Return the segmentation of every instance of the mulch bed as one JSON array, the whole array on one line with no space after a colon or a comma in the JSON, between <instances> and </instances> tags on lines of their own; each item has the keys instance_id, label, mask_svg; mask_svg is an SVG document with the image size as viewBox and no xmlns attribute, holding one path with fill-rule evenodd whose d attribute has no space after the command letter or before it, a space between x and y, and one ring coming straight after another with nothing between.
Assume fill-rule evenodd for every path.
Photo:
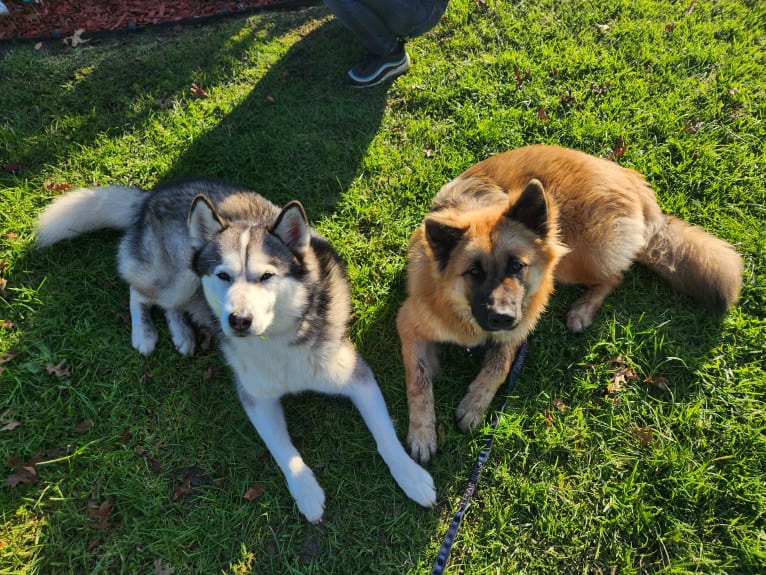
<instances>
[{"instance_id":1,"label":"mulch bed","mask_svg":"<svg viewBox=\"0 0 766 575\"><path fill-rule=\"evenodd\" d=\"M176 23L199 22L209 19L230 15L247 13L270 8L294 8L315 4L319 0L242 0L238 1L220 0L2 0L9 14L0 15L0 40L21 39L53 39L64 38L77 33L77 37L106 32L131 31L143 28Z\"/></svg>"}]
</instances>

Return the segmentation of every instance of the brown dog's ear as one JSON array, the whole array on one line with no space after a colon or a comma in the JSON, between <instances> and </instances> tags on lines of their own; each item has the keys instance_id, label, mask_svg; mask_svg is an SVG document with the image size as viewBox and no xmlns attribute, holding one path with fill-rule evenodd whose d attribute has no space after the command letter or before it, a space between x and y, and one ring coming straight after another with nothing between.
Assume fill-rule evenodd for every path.
<instances>
[{"instance_id":1,"label":"brown dog's ear","mask_svg":"<svg viewBox=\"0 0 766 575\"><path fill-rule=\"evenodd\" d=\"M521 223L539 236L543 238L547 236L549 230L548 221L548 209L547 198L541 182L537 179L531 179L516 202L511 205L506 213L506 217Z\"/></svg>"},{"instance_id":2,"label":"brown dog's ear","mask_svg":"<svg viewBox=\"0 0 766 575\"><path fill-rule=\"evenodd\" d=\"M441 271L445 268L452 252L458 243L462 238L467 228L454 226L444 221L434 218L427 218L425 221L425 232L426 238L431 248L438 265L438 269Z\"/></svg>"}]
</instances>

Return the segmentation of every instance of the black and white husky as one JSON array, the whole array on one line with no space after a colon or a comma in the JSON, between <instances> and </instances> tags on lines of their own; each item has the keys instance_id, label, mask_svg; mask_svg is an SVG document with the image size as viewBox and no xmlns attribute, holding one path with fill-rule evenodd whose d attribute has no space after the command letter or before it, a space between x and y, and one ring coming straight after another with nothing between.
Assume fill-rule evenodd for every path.
<instances>
[{"instance_id":1,"label":"black and white husky","mask_svg":"<svg viewBox=\"0 0 766 575\"><path fill-rule=\"evenodd\" d=\"M346 396L357 406L394 478L408 496L421 505L430 507L436 502L433 478L407 455L397 437L373 373L348 339L347 329L350 313L350 292L342 262L333 248L309 226L303 207L295 200L281 209L254 192L213 180L193 179L168 183L149 192L127 187L103 187L75 189L54 201L39 217L37 228L38 245L45 246L105 227L125 231L118 253L118 268L123 279L129 284L133 347L146 356L154 350L158 337L150 314L152 306L163 308L176 350L185 355L194 351L195 339L189 320L215 330L227 361L236 376L238 395L246 412L283 473L299 509L311 523L322 520L325 502L324 492L290 440L280 400L284 394L312 391Z\"/></svg>"}]
</instances>

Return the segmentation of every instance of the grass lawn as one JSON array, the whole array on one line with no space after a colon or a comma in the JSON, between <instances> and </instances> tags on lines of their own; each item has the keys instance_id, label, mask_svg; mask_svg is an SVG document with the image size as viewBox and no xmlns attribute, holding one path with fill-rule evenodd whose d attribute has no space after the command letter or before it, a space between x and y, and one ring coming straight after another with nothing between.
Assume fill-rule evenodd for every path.
<instances>
[{"instance_id":1,"label":"grass lawn","mask_svg":"<svg viewBox=\"0 0 766 575\"><path fill-rule=\"evenodd\" d=\"M746 259L740 304L721 322L641 268L633 269L584 335L568 334L562 317L580 289L560 286L531 341L530 354L501 421L492 455L451 554L448 573L607 574L766 573L766 182L766 5L758 0L452 1L440 26L408 44L413 69L391 85L358 92L343 85L344 72L362 56L362 48L323 7L242 17L158 35L139 33L79 45L0 44L0 318L0 558L0 574L295 574L428 573L487 429L461 436L452 415L478 365L460 349L447 349L435 396L442 445L430 466L439 492L435 510L420 509L397 488L356 411L344 400L307 394L284 401L291 435L327 493L326 522L313 527L301 517L275 464L237 402L230 374L214 348L184 359L173 352L166 329L153 356L144 359L130 347L127 295L114 263L118 234L105 231L45 250L34 249L33 224L39 209L69 186L115 183L146 187L179 175L213 175L253 188L278 203L300 198L315 225L347 260L354 295L352 338L375 371L402 440L408 417L395 315L403 299L406 244L440 186L472 164L494 153L531 143L559 144L610 158L647 175L663 208L732 242Z\"/></svg>"}]
</instances>

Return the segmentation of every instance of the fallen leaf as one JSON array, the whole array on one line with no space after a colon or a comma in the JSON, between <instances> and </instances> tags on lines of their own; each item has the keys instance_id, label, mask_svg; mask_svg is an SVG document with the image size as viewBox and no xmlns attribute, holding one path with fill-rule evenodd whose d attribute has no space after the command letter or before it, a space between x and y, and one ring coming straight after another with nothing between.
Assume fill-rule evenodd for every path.
<instances>
[{"instance_id":1,"label":"fallen leaf","mask_svg":"<svg viewBox=\"0 0 766 575\"><path fill-rule=\"evenodd\" d=\"M440 449L443 448L446 443L446 429L443 422L439 422L437 426L437 445Z\"/></svg>"},{"instance_id":2,"label":"fallen leaf","mask_svg":"<svg viewBox=\"0 0 766 575\"><path fill-rule=\"evenodd\" d=\"M15 240L18 238L18 234L14 232L12 232L5 234L3 237L8 240Z\"/></svg>"},{"instance_id":3,"label":"fallen leaf","mask_svg":"<svg viewBox=\"0 0 766 575\"><path fill-rule=\"evenodd\" d=\"M67 377L71 376L70 370L64 366L66 360L61 360L57 365L48 364L46 368L48 373L60 378L63 377Z\"/></svg>"},{"instance_id":4,"label":"fallen leaf","mask_svg":"<svg viewBox=\"0 0 766 575\"><path fill-rule=\"evenodd\" d=\"M598 85L592 84L591 89L592 93L598 95L602 95L608 93L610 86L610 82L606 82Z\"/></svg>"},{"instance_id":5,"label":"fallen leaf","mask_svg":"<svg viewBox=\"0 0 766 575\"><path fill-rule=\"evenodd\" d=\"M64 183L59 183L53 182L49 180L46 180L43 185L45 190L51 192L60 192L69 190L72 187L68 184Z\"/></svg>"},{"instance_id":6,"label":"fallen leaf","mask_svg":"<svg viewBox=\"0 0 766 575\"><path fill-rule=\"evenodd\" d=\"M576 106L578 103L577 98L569 92L560 96L560 101L562 105L572 106Z\"/></svg>"},{"instance_id":7,"label":"fallen leaf","mask_svg":"<svg viewBox=\"0 0 766 575\"><path fill-rule=\"evenodd\" d=\"M16 172L22 169L23 168L23 164L19 163L8 163L3 166L3 171L10 173Z\"/></svg>"},{"instance_id":8,"label":"fallen leaf","mask_svg":"<svg viewBox=\"0 0 766 575\"><path fill-rule=\"evenodd\" d=\"M163 559L156 559L153 564L153 575L173 575L175 572L175 568L169 564L164 563Z\"/></svg>"},{"instance_id":9,"label":"fallen leaf","mask_svg":"<svg viewBox=\"0 0 766 575\"><path fill-rule=\"evenodd\" d=\"M91 429L94 425L94 421L91 419L87 419L82 421L75 426L72 431L75 433L80 434L84 433Z\"/></svg>"},{"instance_id":10,"label":"fallen leaf","mask_svg":"<svg viewBox=\"0 0 766 575\"><path fill-rule=\"evenodd\" d=\"M176 501L182 497L192 494L192 490L190 486L191 479L187 477L187 478L182 481L181 484L175 487L172 497L172 501Z\"/></svg>"},{"instance_id":11,"label":"fallen leaf","mask_svg":"<svg viewBox=\"0 0 766 575\"><path fill-rule=\"evenodd\" d=\"M669 391L669 383L668 379L663 376L660 376L656 378L647 377L644 381L657 388L663 391Z\"/></svg>"},{"instance_id":12,"label":"fallen leaf","mask_svg":"<svg viewBox=\"0 0 766 575\"><path fill-rule=\"evenodd\" d=\"M38 452L26 462L22 462L17 456L11 456L7 458L6 465L13 469L13 473L7 477L2 486L7 487L14 488L21 483L27 484L36 483L39 479L36 469L36 465L41 459L41 454Z\"/></svg>"},{"instance_id":13,"label":"fallen leaf","mask_svg":"<svg viewBox=\"0 0 766 575\"><path fill-rule=\"evenodd\" d=\"M549 118L548 114L546 112L544 107L540 106L537 111L537 116L539 120L543 121L547 121Z\"/></svg>"},{"instance_id":14,"label":"fallen leaf","mask_svg":"<svg viewBox=\"0 0 766 575\"><path fill-rule=\"evenodd\" d=\"M2 328L9 332L14 330L14 324L9 320L0 320L0 328Z\"/></svg>"},{"instance_id":15,"label":"fallen leaf","mask_svg":"<svg viewBox=\"0 0 766 575\"><path fill-rule=\"evenodd\" d=\"M434 157L434 153L433 149L429 148L425 150L424 151L425 157L428 158L432 158Z\"/></svg>"},{"instance_id":16,"label":"fallen leaf","mask_svg":"<svg viewBox=\"0 0 766 575\"><path fill-rule=\"evenodd\" d=\"M618 158L622 157L625 153L628 147L622 136L619 136L616 141L613 150L613 158Z\"/></svg>"},{"instance_id":17,"label":"fallen leaf","mask_svg":"<svg viewBox=\"0 0 766 575\"><path fill-rule=\"evenodd\" d=\"M544 414L544 420L546 425L549 429L551 428L553 423L553 419L549 408L546 408Z\"/></svg>"},{"instance_id":18,"label":"fallen leaf","mask_svg":"<svg viewBox=\"0 0 766 575\"><path fill-rule=\"evenodd\" d=\"M91 518L97 521L89 523L89 526L94 529L102 530L110 527L108 521L109 517L113 510L114 506L114 500L108 499L99 504L96 500L90 500L88 503L88 513Z\"/></svg>"},{"instance_id":19,"label":"fallen leaf","mask_svg":"<svg viewBox=\"0 0 766 575\"><path fill-rule=\"evenodd\" d=\"M20 422L16 420L12 420L4 425L0 430L1 431L11 431L17 428L22 425L21 422Z\"/></svg>"},{"instance_id":20,"label":"fallen leaf","mask_svg":"<svg viewBox=\"0 0 766 575\"><path fill-rule=\"evenodd\" d=\"M559 411L564 412L567 410L567 406L564 403L562 399L557 397L558 398L553 398L552 403Z\"/></svg>"},{"instance_id":21,"label":"fallen leaf","mask_svg":"<svg viewBox=\"0 0 766 575\"><path fill-rule=\"evenodd\" d=\"M191 88L191 93L201 98L208 98L209 96L207 92L204 89L201 84L198 84L192 81Z\"/></svg>"},{"instance_id":22,"label":"fallen leaf","mask_svg":"<svg viewBox=\"0 0 766 575\"><path fill-rule=\"evenodd\" d=\"M264 493L265 489L265 483L261 482L257 482L250 486L247 490L243 497L247 501L252 501L260 496Z\"/></svg>"},{"instance_id":23,"label":"fallen leaf","mask_svg":"<svg viewBox=\"0 0 766 575\"><path fill-rule=\"evenodd\" d=\"M697 0L691 0L691 2L687 9L684 12L685 15L690 15L694 12L696 1Z\"/></svg>"},{"instance_id":24,"label":"fallen leaf","mask_svg":"<svg viewBox=\"0 0 766 575\"><path fill-rule=\"evenodd\" d=\"M82 35L85 31L85 29L76 29L72 36L64 38L63 42L71 47L75 47L81 44L89 42L88 38L83 40Z\"/></svg>"},{"instance_id":25,"label":"fallen leaf","mask_svg":"<svg viewBox=\"0 0 766 575\"><path fill-rule=\"evenodd\" d=\"M674 31L675 27L676 29L676 24L674 23L669 23L665 25L665 31L669 33Z\"/></svg>"},{"instance_id":26,"label":"fallen leaf","mask_svg":"<svg viewBox=\"0 0 766 575\"><path fill-rule=\"evenodd\" d=\"M126 444L129 443L132 438L132 433L130 432L130 428L126 426L123 430L122 437L122 443Z\"/></svg>"},{"instance_id":27,"label":"fallen leaf","mask_svg":"<svg viewBox=\"0 0 766 575\"><path fill-rule=\"evenodd\" d=\"M641 442L642 446L647 446L651 444L653 440L653 430L650 428L638 428L633 429L633 433Z\"/></svg>"},{"instance_id":28,"label":"fallen leaf","mask_svg":"<svg viewBox=\"0 0 766 575\"><path fill-rule=\"evenodd\" d=\"M3 298L7 297L7 279L4 278L0 278L0 297L4 297Z\"/></svg>"},{"instance_id":29,"label":"fallen leaf","mask_svg":"<svg viewBox=\"0 0 766 575\"><path fill-rule=\"evenodd\" d=\"M275 97L271 95L267 95L266 97L266 101L270 104L275 104L276 102L276 101Z\"/></svg>"},{"instance_id":30,"label":"fallen leaf","mask_svg":"<svg viewBox=\"0 0 766 575\"><path fill-rule=\"evenodd\" d=\"M517 69L513 72L516 80L517 89L522 89L523 83L531 79L531 72L527 71L523 73Z\"/></svg>"},{"instance_id":31,"label":"fallen leaf","mask_svg":"<svg viewBox=\"0 0 766 575\"><path fill-rule=\"evenodd\" d=\"M684 132L689 134L693 134L697 133L704 123L704 122L694 119L684 121Z\"/></svg>"}]
</instances>

